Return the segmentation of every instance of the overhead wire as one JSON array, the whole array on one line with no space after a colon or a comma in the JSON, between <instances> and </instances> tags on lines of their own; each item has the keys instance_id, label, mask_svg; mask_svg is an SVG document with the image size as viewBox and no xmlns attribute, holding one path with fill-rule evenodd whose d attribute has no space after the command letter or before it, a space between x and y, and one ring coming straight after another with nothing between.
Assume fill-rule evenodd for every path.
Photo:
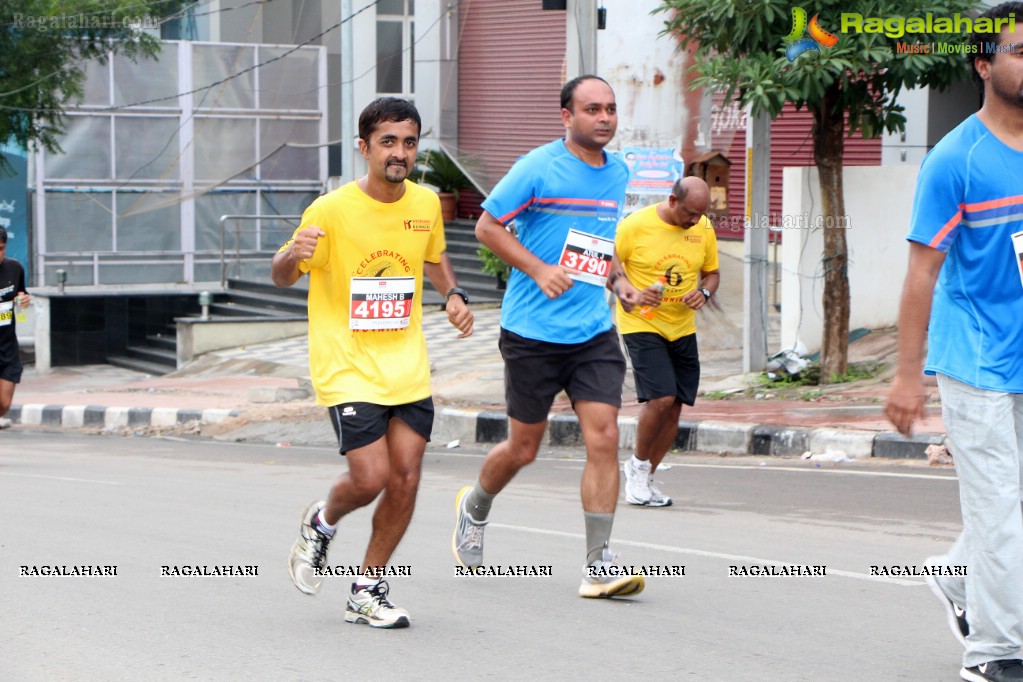
<instances>
[{"instance_id":1,"label":"overhead wire","mask_svg":"<svg viewBox=\"0 0 1023 682\"><path fill-rule=\"evenodd\" d=\"M185 92L125 104L91 108L88 111L95 112L114 111L138 107L179 98L184 95L195 94L204 90L223 84L261 67L280 60L304 47L311 44L378 4L380 0L373 1L346 17L328 27L305 41L291 47L283 53L229 75L221 79ZM49 109L14 107L0 104L1 109L40 113L62 112L62 109Z\"/></svg>"}]
</instances>

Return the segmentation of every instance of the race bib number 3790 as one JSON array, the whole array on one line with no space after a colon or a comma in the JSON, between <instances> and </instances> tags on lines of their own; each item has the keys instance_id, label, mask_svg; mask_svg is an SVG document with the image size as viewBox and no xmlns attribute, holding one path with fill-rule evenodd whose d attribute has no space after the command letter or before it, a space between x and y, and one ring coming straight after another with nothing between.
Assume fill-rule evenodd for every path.
<instances>
[{"instance_id":1,"label":"race bib number 3790","mask_svg":"<svg viewBox=\"0 0 1023 682\"><path fill-rule=\"evenodd\" d=\"M349 327L353 330L395 330L407 328L410 322L416 281L414 277L395 277L391 278L352 278L349 317Z\"/></svg>"},{"instance_id":2,"label":"race bib number 3790","mask_svg":"<svg viewBox=\"0 0 1023 682\"><path fill-rule=\"evenodd\" d=\"M558 263L569 270L568 276L574 280L586 282L600 286L604 286L611 267L614 245L612 240L570 229Z\"/></svg>"}]
</instances>

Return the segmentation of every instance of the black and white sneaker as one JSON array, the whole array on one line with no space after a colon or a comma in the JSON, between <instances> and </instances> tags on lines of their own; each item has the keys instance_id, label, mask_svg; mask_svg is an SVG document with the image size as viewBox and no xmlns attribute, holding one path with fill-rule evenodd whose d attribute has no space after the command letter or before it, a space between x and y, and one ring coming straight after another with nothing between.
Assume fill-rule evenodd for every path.
<instances>
[{"instance_id":1,"label":"black and white sneaker","mask_svg":"<svg viewBox=\"0 0 1023 682\"><path fill-rule=\"evenodd\" d=\"M966 638L969 633L969 626L967 621L965 609L961 608L950 599L943 591L934 577L930 575L925 575L925 581L931 591L938 599L942 604L946 612L948 625L953 634L964 647L966 646Z\"/></svg>"},{"instance_id":2,"label":"black and white sneaker","mask_svg":"<svg viewBox=\"0 0 1023 682\"><path fill-rule=\"evenodd\" d=\"M1001 659L983 663L969 668L965 667L960 670L960 677L964 680L975 682L1008 682L1023 681L1023 661L1016 659Z\"/></svg>"},{"instance_id":3,"label":"black and white sneaker","mask_svg":"<svg viewBox=\"0 0 1023 682\"><path fill-rule=\"evenodd\" d=\"M395 606L388 598L389 587L386 581L381 580L377 585L360 588L354 584L347 603L345 617L346 622L360 624L367 624L375 628L395 629L408 627L410 623L409 613L404 609Z\"/></svg>"},{"instance_id":4,"label":"black and white sneaker","mask_svg":"<svg viewBox=\"0 0 1023 682\"><path fill-rule=\"evenodd\" d=\"M300 527L300 535L293 545L289 557L289 572L294 585L303 593L313 595L317 593L323 581L323 577L320 572L326 561L328 547L332 537L321 533L316 526L316 517L325 505L325 501L317 501L308 505L302 512Z\"/></svg>"}]
</instances>

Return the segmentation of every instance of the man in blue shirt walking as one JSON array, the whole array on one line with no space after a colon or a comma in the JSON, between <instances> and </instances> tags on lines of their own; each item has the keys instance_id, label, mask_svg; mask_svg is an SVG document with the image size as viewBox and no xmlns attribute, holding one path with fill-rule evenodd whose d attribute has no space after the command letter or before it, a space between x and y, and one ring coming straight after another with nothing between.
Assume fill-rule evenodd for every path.
<instances>
[{"instance_id":1,"label":"man in blue shirt walking","mask_svg":"<svg viewBox=\"0 0 1023 682\"><path fill-rule=\"evenodd\" d=\"M984 96L982 108L943 138L926 157L920 170L909 235L910 259L900 307L899 360L885 413L900 432L909 435L914 421L922 416L926 395L920 370L937 377L943 417L958 476L964 529L946 556L927 561L937 569L926 580L945 608L952 631L965 647L961 677L966 680L1023 680L1023 662L1017 657L1023 644L1023 514L1021 510L1021 471L1023 467L1023 247L1023 28L1016 30L1010 17L1023 18L1023 3L1004 3L980 16L993 19L994 33L973 32L969 60ZM925 364L922 351L925 336L928 346ZM962 571L940 569L950 566L967 567ZM986 47L998 43L998 50L989 53Z\"/></svg>"}]
</instances>

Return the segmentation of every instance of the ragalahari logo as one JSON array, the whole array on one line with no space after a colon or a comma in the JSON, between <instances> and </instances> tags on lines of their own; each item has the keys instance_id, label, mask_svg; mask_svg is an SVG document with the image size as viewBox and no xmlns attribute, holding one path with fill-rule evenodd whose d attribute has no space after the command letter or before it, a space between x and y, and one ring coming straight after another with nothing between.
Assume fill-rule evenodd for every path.
<instances>
[{"instance_id":1,"label":"ragalahari logo","mask_svg":"<svg viewBox=\"0 0 1023 682\"><path fill-rule=\"evenodd\" d=\"M786 50L786 56L790 63L804 53L810 51L820 52L820 47L833 47L838 41L838 36L823 29L818 22L819 14L815 14L808 24L806 19L807 15L804 9L795 6L792 10L792 30L784 39L788 46ZM803 34L808 30L810 37L804 39Z\"/></svg>"}]
</instances>

